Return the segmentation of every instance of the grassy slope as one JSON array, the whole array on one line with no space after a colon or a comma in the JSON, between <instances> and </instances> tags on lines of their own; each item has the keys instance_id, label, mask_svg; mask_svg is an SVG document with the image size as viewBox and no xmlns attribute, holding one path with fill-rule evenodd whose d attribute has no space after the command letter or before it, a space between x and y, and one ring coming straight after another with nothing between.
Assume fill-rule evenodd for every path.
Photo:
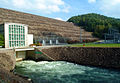
<instances>
[{"instance_id":1,"label":"grassy slope","mask_svg":"<svg viewBox=\"0 0 120 83\"><path fill-rule=\"evenodd\" d=\"M68 46L75 47L120 47L120 44L97 44L89 43L85 43L85 46L82 45L84 44L76 44L70 45Z\"/></svg>"}]
</instances>

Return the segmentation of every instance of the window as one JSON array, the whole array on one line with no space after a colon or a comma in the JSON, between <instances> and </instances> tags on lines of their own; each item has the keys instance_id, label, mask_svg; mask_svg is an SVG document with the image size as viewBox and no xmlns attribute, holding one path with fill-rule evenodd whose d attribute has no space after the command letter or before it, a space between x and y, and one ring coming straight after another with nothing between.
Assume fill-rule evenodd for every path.
<instances>
[{"instance_id":1,"label":"window","mask_svg":"<svg viewBox=\"0 0 120 83\"><path fill-rule=\"evenodd\" d=\"M9 40L11 40L11 34L9 34Z\"/></svg>"},{"instance_id":2,"label":"window","mask_svg":"<svg viewBox=\"0 0 120 83\"><path fill-rule=\"evenodd\" d=\"M11 25L9 25L9 33L11 33Z\"/></svg>"},{"instance_id":3,"label":"window","mask_svg":"<svg viewBox=\"0 0 120 83\"><path fill-rule=\"evenodd\" d=\"M14 35L16 32L16 28L14 26Z\"/></svg>"},{"instance_id":4,"label":"window","mask_svg":"<svg viewBox=\"0 0 120 83\"><path fill-rule=\"evenodd\" d=\"M23 36L21 34L21 40L23 40Z\"/></svg>"},{"instance_id":5,"label":"window","mask_svg":"<svg viewBox=\"0 0 120 83\"><path fill-rule=\"evenodd\" d=\"M14 42L12 40L12 47L14 47Z\"/></svg>"},{"instance_id":6,"label":"window","mask_svg":"<svg viewBox=\"0 0 120 83\"><path fill-rule=\"evenodd\" d=\"M19 35L20 33L20 27L19 29Z\"/></svg>"},{"instance_id":7,"label":"window","mask_svg":"<svg viewBox=\"0 0 120 83\"><path fill-rule=\"evenodd\" d=\"M21 46L23 46L23 41L21 41Z\"/></svg>"},{"instance_id":8,"label":"window","mask_svg":"<svg viewBox=\"0 0 120 83\"><path fill-rule=\"evenodd\" d=\"M18 41L18 35L17 33L16 38Z\"/></svg>"},{"instance_id":9,"label":"window","mask_svg":"<svg viewBox=\"0 0 120 83\"><path fill-rule=\"evenodd\" d=\"M23 29L21 27L21 33L23 33Z\"/></svg>"},{"instance_id":10,"label":"window","mask_svg":"<svg viewBox=\"0 0 120 83\"><path fill-rule=\"evenodd\" d=\"M12 41L14 37L13 38L13 33L12 36Z\"/></svg>"},{"instance_id":11,"label":"window","mask_svg":"<svg viewBox=\"0 0 120 83\"><path fill-rule=\"evenodd\" d=\"M9 41L9 47L11 47L11 41Z\"/></svg>"},{"instance_id":12,"label":"window","mask_svg":"<svg viewBox=\"0 0 120 83\"><path fill-rule=\"evenodd\" d=\"M14 33L14 40L16 40L16 35Z\"/></svg>"},{"instance_id":13,"label":"window","mask_svg":"<svg viewBox=\"0 0 120 83\"><path fill-rule=\"evenodd\" d=\"M16 48L16 41L14 41L14 44Z\"/></svg>"},{"instance_id":14,"label":"window","mask_svg":"<svg viewBox=\"0 0 120 83\"><path fill-rule=\"evenodd\" d=\"M23 35L25 32L25 30L23 26Z\"/></svg>"},{"instance_id":15,"label":"window","mask_svg":"<svg viewBox=\"0 0 120 83\"><path fill-rule=\"evenodd\" d=\"M9 33L11 33L11 28L9 26Z\"/></svg>"},{"instance_id":16,"label":"window","mask_svg":"<svg viewBox=\"0 0 120 83\"><path fill-rule=\"evenodd\" d=\"M25 27L21 25L9 25L9 29L8 27L9 31L9 47L16 47L25 46Z\"/></svg>"},{"instance_id":17,"label":"window","mask_svg":"<svg viewBox=\"0 0 120 83\"><path fill-rule=\"evenodd\" d=\"M21 46L21 42L19 40L19 46Z\"/></svg>"},{"instance_id":18,"label":"window","mask_svg":"<svg viewBox=\"0 0 120 83\"><path fill-rule=\"evenodd\" d=\"M18 40L17 42L17 47L18 45Z\"/></svg>"},{"instance_id":19,"label":"window","mask_svg":"<svg viewBox=\"0 0 120 83\"><path fill-rule=\"evenodd\" d=\"M16 41L14 41L14 48L16 45Z\"/></svg>"},{"instance_id":20,"label":"window","mask_svg":"<svg viewBox=\"0 0 120 83\"><path fill-rule=\"evenodd\" d=\"M25 40L23 43L23 46L25 46Z\"/></svg>"},{"instance_id":21,"label":"window","mask_svg":"<svg viewBox=\"0 0 120 83\"><path fill-rule=\"evenodd\" d=\"M25 40L25 35L23 35L23 40Z\"/></svg>"}]
</instances>

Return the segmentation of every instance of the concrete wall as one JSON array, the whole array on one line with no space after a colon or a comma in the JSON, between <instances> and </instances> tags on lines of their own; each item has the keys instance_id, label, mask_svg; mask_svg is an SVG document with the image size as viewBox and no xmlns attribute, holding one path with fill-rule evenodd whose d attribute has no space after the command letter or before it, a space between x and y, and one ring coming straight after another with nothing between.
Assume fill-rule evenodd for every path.
<instances>
[{"instance_id":1,"label":"concrete wall","mask_svg":"<svg viewBox=\"0 0 120 83\"><path fill-rule=\"evenodd\" d=\"M9 26L6 22L4 25L4 32L5 44L5 48L9 48Z\"/></svg>"},{"instance_id":2,"label":"concrete wall","mask_svg":"<svg viewBox=\"0 0 120 83\"><path fill-rule=\"evenodd\" d=\"M31 51L27 51L26 54L26 59L35 60L35 51L33 50L34 51L29 50Z\"/></svg>"},{"instance_id":3,"label":"concrete wall","mask_svg":"<svg viewBox=\"0 0 120 83\"><path fill-rule=\"evenodd\" d=\"M16 51L16 58L20 58L25 59L26 57L26 51Z\"/></svg>"},{"instance_id":4,"label":"concrete wall","mask_svg":"<svg viewBox=\"0 0 120 83\"><path fill-rule=\"evenodd\" d=\"M52 47L54 48L42 49L42 52L46 53L47 55L48 56L54 59L55 60L59 60L72 62L84 65L96 66L110 68L115 68L120 69L120 48L109 48L93 47Z\"/></svg>"},{"instance_id":5,"label":"concrete wall","mask_svg":"<svg viewBox=\"0 0 120 83\"><path fill-rule=\"evenodd\" d=\"M48 61L55 60L53 59L45 54L45 53L40 51L40 50L36 48L35 50L31 51L27 51L26 58L27 59L33 60L36 61L46 61L47 60Z\"/></svg>"}]
</instances>

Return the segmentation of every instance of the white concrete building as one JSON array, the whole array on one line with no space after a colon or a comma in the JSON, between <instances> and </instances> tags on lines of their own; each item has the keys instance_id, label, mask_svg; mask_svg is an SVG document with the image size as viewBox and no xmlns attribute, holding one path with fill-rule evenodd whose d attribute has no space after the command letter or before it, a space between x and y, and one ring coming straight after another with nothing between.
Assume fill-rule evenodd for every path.
<instances>
[{"instance_id":1,"label":"white concrete building","mask_svg":"<svg viewBox=\"0 0 120 83\"><path fill-rule=\"evenodd\" d=\"M31 33L29 36L28 31L28 25L16 23L3 23L5 24L1 24L0 27L0 34L4 35L5 44L5 48L16 48L23 47L27 47L31 44L33 44L33 36Z\"/></svg>"}]
</instances>

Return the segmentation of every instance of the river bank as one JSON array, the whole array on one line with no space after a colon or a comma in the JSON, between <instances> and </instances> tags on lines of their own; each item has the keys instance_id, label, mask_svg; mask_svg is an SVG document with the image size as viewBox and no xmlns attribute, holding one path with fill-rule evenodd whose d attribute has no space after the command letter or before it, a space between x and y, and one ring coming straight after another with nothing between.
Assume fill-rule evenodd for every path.
<instances>
[{"instance_id":1,"label":"river bank","mask_svg":"<svg viewBox=\"0 0 120 83\"><path fill-rule=\"evenodd\" d=\"M16 75L12 72L10 72L2 68L0 68L0 75L1 83L33 83L27 79L29 78L27 78L23 77L16 74Z\"/></svg>"},{"instance_id":2,"label":"river bank","mask_svg":"<svg viewBox=\"0 0 120 83\"><path fill-rule=\"evenodd\" d=\"M13 71L15 67L16 61L15 54L14 50L12 50L6 49L8 50L4 49L1 49L0 52L0 83L33 83L30 81L28 81L28 78L23 77L13 73Z\"/></svg>"}]
</instances>

